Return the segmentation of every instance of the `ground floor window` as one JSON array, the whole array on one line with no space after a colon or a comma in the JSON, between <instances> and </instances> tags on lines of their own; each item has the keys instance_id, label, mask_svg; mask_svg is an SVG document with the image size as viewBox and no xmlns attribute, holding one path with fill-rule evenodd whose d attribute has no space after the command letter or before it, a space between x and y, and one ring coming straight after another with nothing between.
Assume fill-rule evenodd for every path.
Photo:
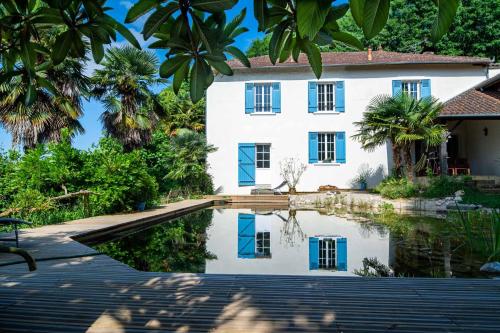
<instances>
[{"instance_id":1,"label":"ground floor window","mask_svg":"<svg viewBox=\"0 0 500 333\"><path fill-rule=\"evenodd\" d=\"M256 144L256 168L265 169L270 168L270 144Z\"/></svg>"},{"instance_id":2,"label":"ground floor window","mask_svg":"<svg viewBox=\"0 0 500 333\"><path fill-rule=\"evenodd\" d=\"M330 238L319 239L319 269L332 269L336 267L336 251L335 240Z\"/></svg>"},{"instance_id":3,"label":"ground floor window","mask_svg":"<svg viewBox=\"0 0 500 333\"><path fill-rule=\"evenodd\" d=\"M270 245L270 234L269 230L264 232L257 232L256 235L256 255L260 257L267 257L271 256Z\"/></svg>"},{"instance_id":4,"label":"ground floor window","mask_svg":"<svg viewBox=\"0 0 500 333\"><path fill-rule=\"evenodd\" d=\"M334 162L335 158L335 133L318 133L318 162Z\"/></svg>"}]
</instances>

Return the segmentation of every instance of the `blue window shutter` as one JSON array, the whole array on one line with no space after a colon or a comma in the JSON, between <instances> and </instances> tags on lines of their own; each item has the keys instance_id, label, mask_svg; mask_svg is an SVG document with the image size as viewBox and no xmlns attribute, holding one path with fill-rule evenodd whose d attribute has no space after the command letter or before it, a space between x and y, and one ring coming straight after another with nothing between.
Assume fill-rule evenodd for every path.
<instances>
[{"instance_id":1,"label":"blue window shutter","mask_svg":"<svg viewBox=\"0 0 500 333\"><path fill-rule=\"evenodd\" d=\"M238 180L239 186L250 186L255 185L255 143L240 143L238 146Z\"/></svg>"},{"instance_id":2,"label":"blue window shutter","mask_svg":"<svg viewBox=\"0 0 500 333\"><path fill-rule=\"evenodd\" d=\"M312 270L317 270L319 267L319 239L315 237L309 237L309 269Z\"/></svg>"},{"instance_id":3,"label":"blue window shutter","mask_svg":"<svg viewBox=\"0 0 500 333\"><path fill-rule=\"evenodd\" d=\"M245 114L249 114L254 112L254 84L252 83L246 83L245 86Z\"/></svg>"},{"instance_id":4,"label":"blue window shutter","mask_svg":"<svg viewBox=\"0 0 500 333\"><path fill-rule=\"evenodd\" d=\"M346 141L345 132L336 132L335 135L336 156L336 162L339 163L346 163Z\"/></svg>"},{"instance_id":5,"label":"blue window shutter","mask_svg":"<svg viewBox=\"0 0 500 333\"><path fill-rule=\"evenodd\" d=\"M309 148L309 163L317 163L318 161L318 133L316 132L309 132L309 144L308 142Z\"/></svg>"},{"instance_id":6,"label":"blue window shutter","mask_svg":"<svg viewBox=\"0 0 500 333\"><path fill-rule=\"evenodd\" d=\"M336 241L337 249L337 270L340 271L347 271L347 239L345 238L337 238L337 243Z\"/></svg>"},{"instance_id":7,"label":"blue window shutter","mask_svg":"<svg viewBox=\"0 0 500 333\"><path fill-rule=\"evenodd\" d=\"M393 80L392 83L392 96L394 97L401 93L402 91L402 81L400 80Z\"/></svg>"},{"instance_id":8,"label":"blue window shutter","mask_svg":"<svg viewBox=\"0 0 500 333\"><path fill-rule=\"evenodd\" d=\"M335 110L338 112L345 112L345 90L344 85L345 87L344 81L337 81L335 85Z\"/></svg>"},{"instance_id":9,"label":"blue window shutter","mask_svg":"<svg viewBox=\"0 0 500 333\"><path fill-rule=\"evenodd\" d=\"M272 84L272 109L273 113L281 113L281 98L280 83L278 82L276 82Z\"/></svg>"},{"instance_id":10,"label":"blue window shutter","mask_svg":"<svg viewBox=\"0 0 500 333\"><path fill-rule=\"evenodd\" d=\"M431 97L431 84L430 79L425 79L421 81L421 98L426 98Z\"/></svg>"},{"instance_id":11,"label":"blue window shutter","mask_svg":"<svg viewBox=\"0 0 500 333\"><path fill-rule=\"evenodd\" d=\"M309 113L313 113L317 111L317 83L312 81L308 83L308 111Z\"/></svg>"},{"instance_id":12,"label":"blue window shutter","mask_svg":"<svg viewBox=\"0 0 500 333\"><path fill-rule=\"evenodd\" d=\"M238 213L238 258L255 258L255 214L250 214Z\"/></svg>"}]
</instances>

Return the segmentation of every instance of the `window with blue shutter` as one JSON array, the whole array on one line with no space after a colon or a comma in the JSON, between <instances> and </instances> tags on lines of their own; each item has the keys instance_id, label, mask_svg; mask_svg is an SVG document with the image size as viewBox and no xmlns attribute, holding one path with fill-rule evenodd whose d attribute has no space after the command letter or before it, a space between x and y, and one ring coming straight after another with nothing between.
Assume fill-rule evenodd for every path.
<instances>
[{"instance_id":1,"label":"window with blue shutter","mask_svg":"<svg viewBox=\"0 0 500 333\"><path fill-rule=\"evenodd\" d=\"M308 111L309 113L313 113L317 111L317 83L312 81L308 83Z\"/></svg>"},{"instance_id":2,"label":"window with blue shutter","mask_svg":"<svg viewBox=\"0 0 500 333\"><path fill-rule=\"evenodd\" d=\"M421 81L421 98L424 98L431 97L431 83L429 79L425 79Z\"/></svg>"},{"instance_id":3,"label":"window with blue shutter","mask_svg":"<svg viewBox=\"0 0 500 333\"><path fill-rule=\"evenodd\" d=\"M256 229L255 224L255 214L250 214L238 213L238 258L255 258L255 233Z\"/></svg>"},{"instance_id":4,"label":"window with blue shutter","mask_svg":"<svg viewBox=\"0 0 500 333\"><path fill-rule=\"evenodd\" d=\"M347 271L347 239L345 238L337 238L336 244L337 256L337 270L340 271Z\"/></svg>"},{"instance_id":5,"label":"window with blue shutter","mask_svg":"<svg viewBox=\"0 0 500 333\"><path fill-rule=\"evenodd\" d=\"M319 267L319 239L315 237L309 237L309 269L312 270L317 270Z\"/></svg>"},{"instance_id":6,"label":"window with blue shutter","mask_svg":"<svg viewBox=\"0 0 500 333\"><path fill-rule=\"evenodd\" d=\"M345 110L345 94L344 81L337 81L335 85L335 111L338 112L344 112Z\"/></svg>"},{"instance_id":7,"label":"window with blue shutter","mask_svg":"<svg viewBox=\"0 0 500 333\"><path fill-rule=\"evenodd\" d=\"M245 86L245 112L246 114L250 114L254 112L254 84L252 83L246 83Z\"/></svg>"},{"instance_id":8,"label":"window with blue shutter","mask_svg":"<svg viewBox=\"0 0 500 333\"><path fill-rule=\"evenodd\" d=\"M336 156L336 162L339 163L346 163L346 141L345 132L336 132L335 135Z\"/></svg>"},{"instance_id":9,"label":"window with blue shutter","mask_svg":"<svg viewBox=\"0 0 500 333\"><path fill-rule=\"evenodd\" d=\"M278 82L276 82L272 84L272 112L275 113L281 113L281 98L280 83Z\"/></svg>"},{"instance_id":10,"label":"window with blue shutter","mask_svg":"<svg viewBox=\"0 0 500 333\"><path fill-rule=\"evenodd\" d=\"M317 163L318 161L318 133L316 132L309 132L308 138L309 154L309 163Z\"/></svg>"},{"instance_id":11,"label":"window with blue shutter","mask_svg":"<svg viewBox=\"0 0 500 333\"><path fill-rule=\"evenodd\" d=\"M393 80L392 83L392 96L394 97L398 95L402 92L402 81L400 80Z\"/></svg>"},{"instance_id":12,"label":"window with blue shutter","mask_svg":"<svg viewBox=\"0 0 500 333\"><path fill-rule=\"evenodd\" d=\"M255 143L239 143L238 146L238 182L239 186L250 186L255 185L255 168L256 170L255 161Z\"/></svg>"}]
</instances>

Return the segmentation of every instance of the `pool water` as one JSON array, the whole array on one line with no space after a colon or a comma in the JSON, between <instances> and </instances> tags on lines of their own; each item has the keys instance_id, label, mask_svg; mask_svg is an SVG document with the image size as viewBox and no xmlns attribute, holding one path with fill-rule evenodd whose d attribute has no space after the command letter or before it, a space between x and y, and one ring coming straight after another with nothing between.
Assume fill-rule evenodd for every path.
<instances>
[{"instance_id":1,"label":"pool water","mask_svg":"<svg viewBox=\"0 0 500 333\"><path fill-rule=\"evenodd\" d=\"M330 275L350 276L363 275L363 261L369 258L389 270L390 275L410 277L482 277L478 270L482 262L467 250L459 240L443 227L445 220L426 217L398 216L397 223L383 223L351 216L329 215L313 210L303 210L210 208L195 212L174 220L168 221L112 241L95 246L100 251L139 270L147 271L186 272L216 274ZM373 268L367 271L374 273Z\"/></svg>"}]
</instances>

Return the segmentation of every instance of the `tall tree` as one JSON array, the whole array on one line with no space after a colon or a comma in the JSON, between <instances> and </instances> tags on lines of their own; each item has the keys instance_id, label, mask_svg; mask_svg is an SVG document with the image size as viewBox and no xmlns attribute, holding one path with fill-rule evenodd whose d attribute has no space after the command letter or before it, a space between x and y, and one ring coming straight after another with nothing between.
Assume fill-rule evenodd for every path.
<instances>
[{"instance_id":1,"label":"tall tree","mask_svg":"<svg viewBox=\"0 0 500 333\"><path fill-rule=\"evenodd\" d=\"M204 131L205 125L205 106L206 108L205 98L195 103L189 98L189 85L185 82L181 87L177 95L175 93L172 87L169 87L160 92L158 97L158 101L163 110L163 115L159 125L167 134L171 135L175 134L180 129L189 129L198 132Z\"/></svg>"},{"instance_id":2,"label":"tall tree","mask_svg":"<svg viewBox=\"0 0 500 333\"><path fill-rule=\"evenodd\" d=\"M78 119L83 115L81 99L89 95L89 78L84 75L84 63L80 60L68 58L62 63L47 70L45 79L54 87L55 95L42 86L37 86L37 92L34 104L25 105L23 96L27 89L26 84L18 77L14 77L0 86L0 122L12 136L13 145L21 145L25 150L33 148L40 143L61 142L61 132L63 128L68 128L71 136L85 132Z\"/></svg>"},{"instance_id":3,"label":"tall tree","mask_svg":"<svg viewBox=\"0 0 500 333\"><path fill-rule=\"evenodd\" d=\"M101 119L107 134L119 140L127 151L140 147L150 141L152 132L158 120L159 109L155 94L150 90L150 86L164 82L164 80L157 78L158 61L154 53L137 49L129 46L117 48L111 48L106 55L102 63L103 67L95 71L92 80L95 86L93 90L94 95L104 103L105 111L102 115Z\"/></svg>"},{"instance_id":4,"label":"tall tree","mask_svg":"<svg viewBox=\"0 0 500 333\"><path fill-rule=\"evenodd\" d=\"M436 122L437 118L442 108L442 104L432 97L414 99L407 94L401 93L394 97L384 95L376 96L369 104L362 120L353 124L359 127L353 138L361 142L363 149L372 150L384 144L389 141L392 146L394 165L397 172L401 163L401 155L403 156L407 177L413 181L414 163L411 153L412 146L417 142L422 142L425 147L433 147L438 145L443 141L446 130L444 126ZM418 166L424 166L423 161L419 161ZM422 160L427 156L423 155Z\"/></svg>"},{"instance_id":5,"label":"tall tree","mask_svg":"<svg viewBox=\"0 0 500 333\"><path fill-rule=\"evenodd\" d=\"M262 38L258 38L254 39L249 47L246 52L247 56L249 57L253 57L267 55L269 52L269 44L271 39L271 35L266 35L266 36Z\"/></svg>"}]
</instances>

